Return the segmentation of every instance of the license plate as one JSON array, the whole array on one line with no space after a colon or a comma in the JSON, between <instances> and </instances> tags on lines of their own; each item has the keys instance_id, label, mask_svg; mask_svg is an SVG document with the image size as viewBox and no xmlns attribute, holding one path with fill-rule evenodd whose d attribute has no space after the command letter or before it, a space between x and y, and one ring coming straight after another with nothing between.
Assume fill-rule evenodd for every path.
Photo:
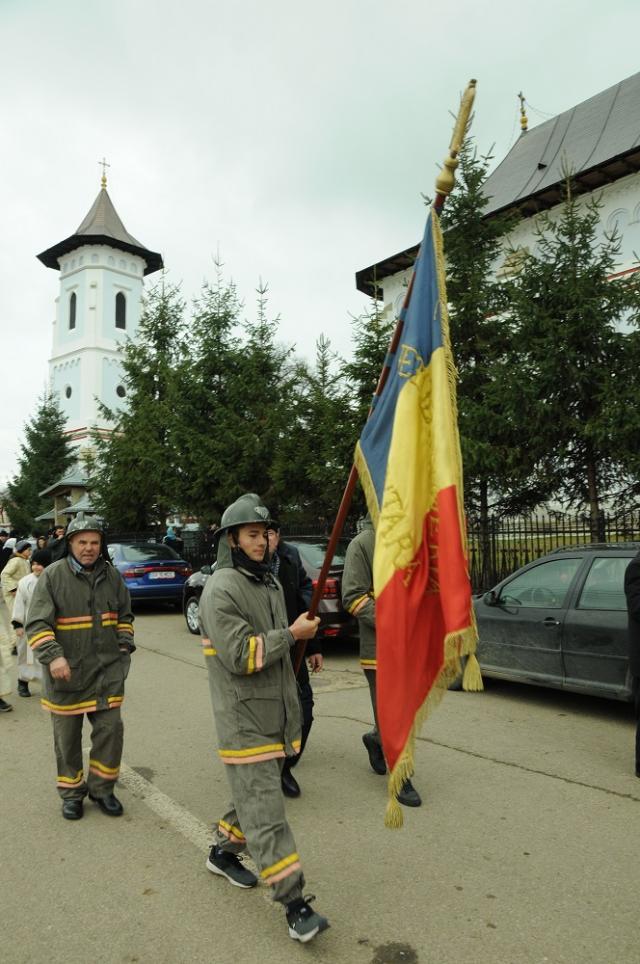
<instances>
[{"instance_id":1,"label":"license plate","mask_svg":"<svg viewBox=\"0 0 640 964\"><path fill-rule=\"evenodd\" d=\"M174 571L159 571L157 572L152 572L148 574L150 580L174 579L176 575Z\"/></svg>"}]
</instances>

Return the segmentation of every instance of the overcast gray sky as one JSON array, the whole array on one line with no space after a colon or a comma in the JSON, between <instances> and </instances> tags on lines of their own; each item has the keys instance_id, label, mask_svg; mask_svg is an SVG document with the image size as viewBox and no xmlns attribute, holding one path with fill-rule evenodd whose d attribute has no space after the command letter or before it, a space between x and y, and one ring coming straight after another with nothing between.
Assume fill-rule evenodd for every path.
<instances>
[{"instance_id":1,"label":"overcast gray sky","mask_svg":"<svg viewBox=\"0 0 640 964\"><path fill-rule=\"evenodd\" d=\"M323 331L343 355L350 350L350 316L366 308L366 299L355 290L354 272L419 240L425 214L419 192L432 193L437 164L445 157L459 95L470 77L478 78L474 133L482 151L494 145L497 162L517 137L517 93L522 89L531 104L546 115L558 113L639 70L640 3L636 0L611 0L606 4L550 0L459 0L458 4L417 0L322 0L181 0L112 0L105 5L77 0L0 0L2 161L0 254L3 276L1 288L0 482L13 475L23 425L45 385L59 275L36 261L36 254L74 232L101 186L98 159L107 156L110 195L127 229L150 249L162 251L170 275L190 301L211 270L217 247L250 312L259 277L269 282L271 314L281 314L281 337L311 359L318 334ZM544 118L530 110L531 127Z\"/></svg>"}]
</instances>

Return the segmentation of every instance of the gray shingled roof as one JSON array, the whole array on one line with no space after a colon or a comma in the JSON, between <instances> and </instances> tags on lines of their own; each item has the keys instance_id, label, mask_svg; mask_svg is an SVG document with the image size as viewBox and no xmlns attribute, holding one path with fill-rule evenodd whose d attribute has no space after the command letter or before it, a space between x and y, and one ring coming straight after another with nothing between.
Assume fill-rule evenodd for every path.
<instances>
[{"instance_id":1,"label":"gray shingled roof","mask_svg":"<svg viewBox=\"0 0 640 964\"><path fill-rule=\"evenodd\" d=\"M84 488L87 484L87 480L86 476L77 465L73 465L63 477L47 488L39 493L41 497L46 495L53 494L59 490L63 490L74 487L77 488Z\"/></svg>"},{"instance_id":2,"label":"gray shingled roof","mask_svg":"<svg viewBox=\"0 0 640 964\"><path fill-rule=\"evenodd\" d=\"M487 215L516 206L526 215L557 203L561 198L561 189L565 164L571 169L579 190L591 190L640 169L640 72L521 135L509 153L487 179L483 188L489 199Z\"/></svg>"},{"instance_id":3,"label":"gray shingled roof","mask_svg":"<svg viewBox=\"0 0 640 964\"><path fill-rule=\"evenodd\" d=\"M489 199L486 211L486 217L508 209L517 209L525 217L561 202L563 195L563 170L565 163L572 169L576 192L585 193L640 170L640 72L521 135L504 159L486 180L484 190ZM373 295L377 280L412 266L420 245L415 245L356 272L356 287L365 294Z\"/></svg>"},{"instance_id":4,"label":"gray shingled roof","mask_svg":"<svg viewBox=\"0 0 640 964\"><path fill-rule=\"evenodd\" d=\"M106 188L102 188L88 213L74 234L38 255L38 259L48 267L59 270L59 258L84 244L105 244L141 256L146 261L145 275L164 267L162 257L159 253L150 251L127 232L111 200Z\"/></svg>"}]
</instances>

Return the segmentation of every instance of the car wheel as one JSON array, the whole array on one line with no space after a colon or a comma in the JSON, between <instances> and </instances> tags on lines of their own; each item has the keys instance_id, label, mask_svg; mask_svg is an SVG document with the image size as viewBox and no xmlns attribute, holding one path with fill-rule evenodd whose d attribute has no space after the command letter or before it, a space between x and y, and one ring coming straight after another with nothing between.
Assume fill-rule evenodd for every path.
<instances>
[{"instance_id":1,"label":"car wheel","mask_svg":"<svg viewBox=\"0 0 640 964\"><path fill-rule=\"evenodd\" d=\"M199 599L195 596L191 596L186 603L184 609L184 613L188 629L192 634L199 635L200 633L199 618Z\"/></svg>"}]
</instances>

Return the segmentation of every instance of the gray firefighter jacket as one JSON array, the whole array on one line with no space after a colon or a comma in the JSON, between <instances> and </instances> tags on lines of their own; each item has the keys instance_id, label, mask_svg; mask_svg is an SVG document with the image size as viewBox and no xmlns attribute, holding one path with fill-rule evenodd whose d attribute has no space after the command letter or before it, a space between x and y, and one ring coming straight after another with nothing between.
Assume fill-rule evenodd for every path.
<instances>
[{"instance_id":1,"label":"gray firefighter jacket","mask_svg":"<svg viewBox=\"0 0 640 964\"><path fill-rule=\"evenodd\" d=\"M290 657L290 649L294 641L289 629L282 586L269 573L261 578L241 568L234 568L229 546L224 533L220 540L216 569L206 583L200 602L200 622L204 634L203 647L208 669L211 695L221 760L227 764L245 764L294 755L299 752L301 727L298 692Z\"/></svg>"},{"instance_id":2,"label":"gray firefighter jacket","mask_svg":"<svg viewBox=\"0 0 640 964\"><path fill-rule=\"evenodd\" d=\"M67 681L52 678L48 670L43 673L43 706L55 714L72 715L108 709L121 705L124 698L124 682L130 665L130 653L136 649L133 640L133 618L129 593L119 572L102 558L98 559L92 571L76 571L69 556L47 567L38 580L29 609L26 631L28 641L40 662L46 666L59 657L66 657L71 670L71 678Z\"/></svg>"},{"instance_id":3,"label":"gray firefighter jacket","mask_svg":"<svg viewBox=\"0 0 640 964\"><path fill-rule=\"evenodd\" d=\"M372 523L366 519L362 529L348 545L345 560L342 582L342 598L345 609L358 619L360 643L360 654L361 664L364 669L376 669L376 638L375 603L373 585L373 559L375 543L375 533Z\"/></svg>"}]
</instances>

